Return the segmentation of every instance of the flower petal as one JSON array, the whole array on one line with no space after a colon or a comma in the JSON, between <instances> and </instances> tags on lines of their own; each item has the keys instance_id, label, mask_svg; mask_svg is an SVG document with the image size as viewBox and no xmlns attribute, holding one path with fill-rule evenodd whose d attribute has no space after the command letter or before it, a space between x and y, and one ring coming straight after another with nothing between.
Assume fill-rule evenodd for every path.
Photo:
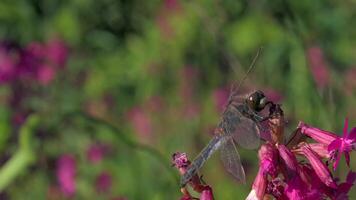
<instances>
[{"instance_id":1,"label":"flower petal","mask_svg":"<svg viewBox=\"0 0 356 200\"><path fill-rule=\"evenodd\" d=\"M303 150L305 156L309 161L316 174L323 183L327 186L332 187L330 188L335 188L337 187L336 184L333 179L329 170L316 153L312 151L312 150L309 146L305 146L304 145Z\"/></svg>"},{"instance_id":2,"label":"flower petal","mask_svg":"<svg viewBox=\"0 0 356 200\"><path fill-rule=\"evenodd\" d=\"M349 134L348 138L352 140L356 140L356 127L353 127L349 133Z\"/></svg>"},{"instance_id":3,"label":"flower petal","mask_svg":"<svg viewBox=\"0 0 356 200\"><path fill-rule=\"evenodd\" d=\"M310 137L316 141L320 143L322 143L328 145L334 140L338 138L338 137L336 134L310 126L302 122L299 122L298 127L299 128L301 133Z\"/></svg>"},{"instance_id":4,"label":"flower petal","mask_svg":"<svg viewBox=\"0 0 356 200\"><path fill-rule=\"evenodd\" d=\"M329 144L328 146L328 150L329 152L335 150L339 149L341 146L342 141L338 138L339 139L336 139Z\"/></svg>"},{"instance_id":5,"label":"flower petal","mask_svg":"<svg viewBox=\"0 0 356 200\"><path fill-rule=\"evenodd\" d=\"M333 167L334 171L335 171L337 167L341 157L342 152L341 154L341 152L337 152L337 154L335 160L333 164Z\"/></svg>"},{"instance_id":6,"label":"flower petal","mask_svg":"<svg viewBox=\"0 0 356 200\"><path fill-rule=\"evenodd\" d=\"M213 194L211 187L207 186L206 187L202 192L200 198L200 200L212 200L214 199Z\"/></svg>"}]
</instances>

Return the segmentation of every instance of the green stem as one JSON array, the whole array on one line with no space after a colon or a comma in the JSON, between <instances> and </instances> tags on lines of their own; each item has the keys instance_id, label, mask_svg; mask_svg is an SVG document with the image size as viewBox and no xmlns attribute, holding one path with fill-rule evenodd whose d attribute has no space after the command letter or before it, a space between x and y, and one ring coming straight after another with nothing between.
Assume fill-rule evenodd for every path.
<instances>
[{"instance_id":1,"label":"green stem","mask_svg":"<svg viewBox=\"0 0 356 200\"><path fill-rule=\"evenodd\" d=\"M22 150L21 149L16 152L8 162L1 168L0 173L0 192L4 190L13 180L31 164L36 160L32 151Z\"/></svg>"}]
</instances>

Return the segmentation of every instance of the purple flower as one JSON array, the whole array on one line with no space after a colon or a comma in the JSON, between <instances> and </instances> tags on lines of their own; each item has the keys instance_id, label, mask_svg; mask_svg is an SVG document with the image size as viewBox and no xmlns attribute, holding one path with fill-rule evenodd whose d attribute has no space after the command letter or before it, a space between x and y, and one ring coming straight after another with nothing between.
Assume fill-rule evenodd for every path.
<instances>
[{"instance_id":1,"label":"purple flower","mask_svg":"<svg viewBox=\"0 0 356 200\"><path fill-rule=\"evenodd\" d=\"M96 184L96 190L99 192L108 192L110 190L112 183L112 179L111 175L107 172L103 172L97 176L95 186Z\"/></svg>"},{"instance_id":2,"label":"purple flower","mask_svg":"<svg viewBox=\"0 0 356 200\"><path fill-rule=\"evenodd\" d=\"M331 153L335 151L336 152L335 156L336 156L333 166L333 167L335 171L337 167L341 157L341 154L344 153L345 159L348 166L349 166L350 158L350 153L352 149L352 145L355 143L356 137L356 127L354 127L348 134L348 120L346 117L343 132L343 137L338 137L330 143L328 147L328 151Z\"/></svg>"},{"instance_id":3,"label":"purple flower","mask_svg":"<svg viewBox=\"0 0 356 200\"><path fill-rule=\"evenodd\" d=\"M76 190L75 176L76 172L76 165L75 161L74 156L69 154L61 155L57 162L57 167L56 174L59 185L63 194L68 197L74 195L74 194Z\"/></svg>"},{"instance_id":4,"label":"purple flower","mask_svg":"<svg viewBox=\"0 0 356 200\"><path fill-rule=\"evenodd\" d=\"M333 179L329 170L326 165L322 162L318 155L314 152L312 150L308 145L306 145L302 147L302 150L305 156L309 161L312 167L319 178L325 185L331 187L331 188L335 188L337 187L336 184Z\"/></svg>"}]
</instances>

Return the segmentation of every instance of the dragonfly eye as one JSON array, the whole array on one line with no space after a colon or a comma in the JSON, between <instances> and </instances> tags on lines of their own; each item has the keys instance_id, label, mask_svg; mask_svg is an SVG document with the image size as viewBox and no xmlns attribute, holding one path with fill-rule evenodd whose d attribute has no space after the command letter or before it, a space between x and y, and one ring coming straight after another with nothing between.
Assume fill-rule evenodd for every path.
<instances>
[{"instance_id":1,"label":"dragonfly eye","mask_svg":"<svg viewBox=\"0 0 356 200\"><path fill-rule=\"evenodd\" d=\"M267 98L266 97L262 97L264 98L261 98L259 103L259 107L264 108L266 106L267 102Z\"/></svg>"},{"instance_id":2,"label":"dragonfly eye","mask_svg":"<svg viewBox=\"0 0 356 200\"><path fill-rule=\"evenodd\" d=\"M253 93L248 97L248 103L250 107L254 110L259 111L263 110L267 103L268 102L267 99L262 91L257 91Z\"/></svg>"}]
</instances>

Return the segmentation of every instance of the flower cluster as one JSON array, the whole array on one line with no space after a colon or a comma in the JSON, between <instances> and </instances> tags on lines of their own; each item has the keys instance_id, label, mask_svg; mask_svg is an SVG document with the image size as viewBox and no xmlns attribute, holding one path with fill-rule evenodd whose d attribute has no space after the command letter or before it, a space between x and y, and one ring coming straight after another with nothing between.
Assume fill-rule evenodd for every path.
<instances>
[{"instance_id":1,"label":"flower cluster","mask_svg":"<svg viewBox=\"0 0 356 200\"><path fill-rule=\"evenodd\" d=\"M15 43L9 42L4 42L0 43L0 83L4 84L16 81L25 81L34 80L42 85L47 85L52 82L55 76L56 72L64 67L67 61L68 55L68 49L64 42L57 38L53 38L46 43L32 42L25 47L21 47Z\"/></svg>"},{"instance_id":2,"label":"flower cluster","mask_svg":"<svg viewBox=\"0 0 356 200\"><path fill-rule=\"evenodd\" d=\"M345 182L338 183L337 179L333 177L328 165L331 161L335 170L339 162L342 152L345 156L347 164L349 164L349 154L355 147L355 143L356 127L348 133L348 121L346 118L343 137L340 137L333 133L309 126L302 122L299 125L296 133L310 137L318 143L309 143L302 141L295 142L297 144L292 146L285 144L281 144L276 141L270 141L260 147L259 154L259 162L260 167L254 182L250 193L247 198L249 200L261 200L267 197L272 197L283 200L288 199L298 200L301 199L323 199L327 198L336 199L348 199L347 194L353 185L356 178L356 173L350 171ZM302 156L303 159L298 160L296 156ZM272 130L271 135L275 134ZM324 163L323 158L327 159Z\"/></svg>"},{"instance_id":3,"label":"flower cluster","mask_svg":"<svg viewBox=\"0 0 356 200\"><path fill-rule=\"evenodd\" d=\"M201 194L199 199L202 200L214 200L212 188L210 186L203 183L202 182L201 178L196 174L191 180L188 184L193 188L193 190ZM184 174L191 163L185 153L184 153L177 152L172 155L172 159L173 165L174 166L178 169L181 175L183 175ZM192 196L184 186L182 189L181 187L181 193L182 191L183 195L180 200L189 200L198 199L193 197Z\"/></svg>"}]
</instances>

